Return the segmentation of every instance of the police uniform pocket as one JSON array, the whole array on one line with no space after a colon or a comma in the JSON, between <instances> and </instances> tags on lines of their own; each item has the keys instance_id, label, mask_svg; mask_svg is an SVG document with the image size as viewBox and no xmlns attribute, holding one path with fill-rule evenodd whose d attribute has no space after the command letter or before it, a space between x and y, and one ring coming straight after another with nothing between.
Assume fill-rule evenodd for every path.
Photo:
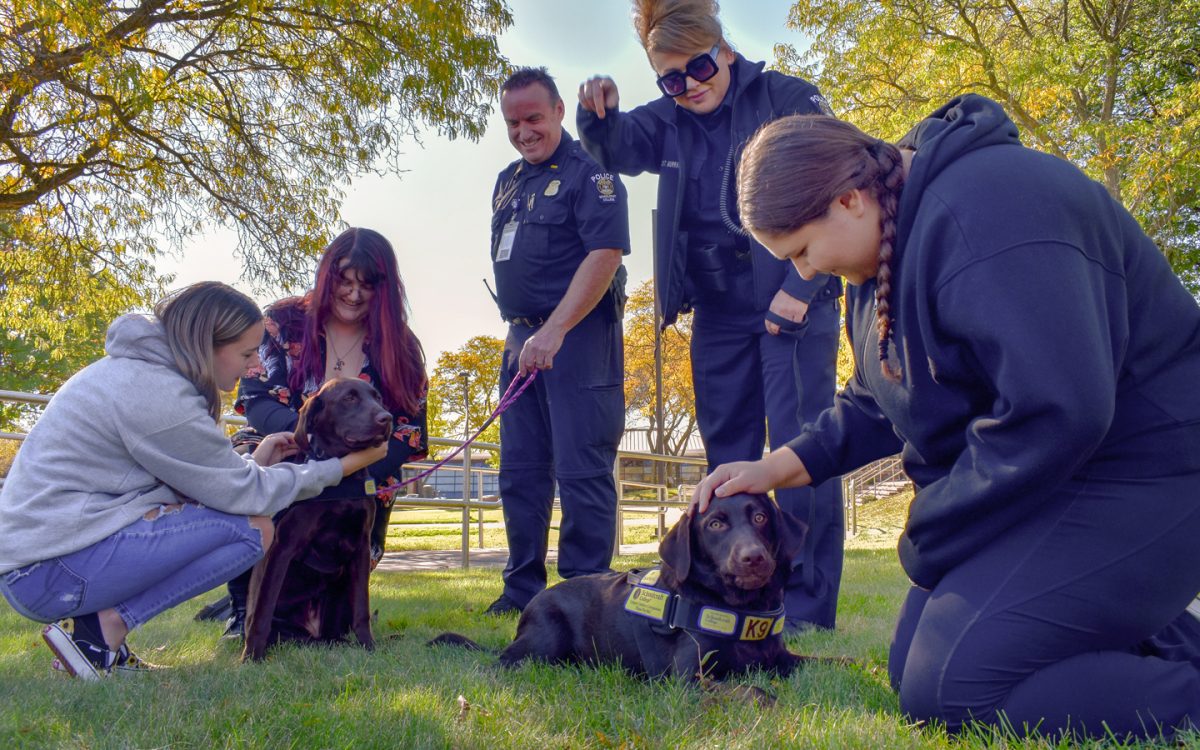
<instances>
[{"instance_id":1,"label":"police uniform pocket","mask_svg":"<svg viewBox=\"0 0 1200 750\"><path fill-rule=\"evenodd\" d=\"M779 326L779 334L798 339L803 338L807 332L810 326L810 318L806 315L800 322L787 321L784 323L777 323Z\"/></svg>"},{"instance_id":2,"label":"police uniform pocket","mask_svg":"<svg viewBox=\"0 0 1200 750\"><path fill-rule=\"evenodd\" d=\"M614 446L619 443L624 431L624 398L623 383L619 382L611 384L598 384L583 386L583 390L591 402L594 410L591 421L595 444L602 447Z\"/></svg>"},{"instance_id":3,"label":"police uniform pocket","mask_svg":"<svg viewBox=\"0 0 1200 750\"><path fill-rule=\"evenodd\" d=\"M520 219L521 224L516 241L516 253L526 253L530 257L551 257L559 254L563 251L554 247L556 241L560 240L566 233L559 230L569 221L569 207L563 202L539 196L535 196L534 205L522 213Z\"/></svg>"}]
</instances>

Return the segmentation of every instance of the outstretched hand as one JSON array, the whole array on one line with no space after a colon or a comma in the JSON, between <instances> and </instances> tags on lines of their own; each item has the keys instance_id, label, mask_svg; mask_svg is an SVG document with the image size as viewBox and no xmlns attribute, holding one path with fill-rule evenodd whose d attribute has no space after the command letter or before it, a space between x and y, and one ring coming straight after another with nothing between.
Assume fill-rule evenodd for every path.
<instances>
[{"instance_id":1,"label":"outstretched hand","mask_svg":"<svg viewBox=\"0 0 1200 750\"><path fill-rule=\"evenodd\" d=\"M695 487L688 510L689 515L705 512L713 497L720 498L742 493L765 493L776 488L802 486L811 483L811 478L804 464L794 452L787 448L781 448L756 461L740 461L719 465Z\"/></svg>"},{"instance_id":2,"label":"outstretched hand","mask_svg":"<svg viewBox=\"0 0 1200 750\"><path fill-rule=\"evenodd\" d=\"M614 80L607 76L598 75L590 78L580 84L578 92L579 103L583 108L596 114L598 118L604 119L608 109L617 109L619 102L619 95L617 86Z\"/></svg>"},{"instance_id":3,"label":"outstretched hand","mask_svg":"<svg viewBox=\"0 0 1200 750\"><path fill-rule=\"evenodd\" d=\"M264 467L271 466L297 454L299 450L295 442L294 433L290 432L278 432L266 436L255 448L251 458L258 464Z\"/></svg>"},{"instance_id":4,"label":"outstretched hand","mask_svg":"<svg viewBox=\"0 0 1200 750\"><path fill-rule=\"evenodd\" d=\"M768 484L765 470L761 467L762 461L742 461L719 465L695 487L688 510L689 515L705 512L714 497L720 498L740 493L763 493L773 488Z\"/></svg>"},{"instance_id":5,"label":"outstretched hand","mask_svg":"<svg viewBox=\"0 0 1200 750\"><path fill-rule=\"evenodd\" d=\"M358 471L386 458L388 451L388 441L384 440L380 444L348 454L340 459L342 464L343 472L343 477L348 477Z\"/></svg>"}]
</instances>

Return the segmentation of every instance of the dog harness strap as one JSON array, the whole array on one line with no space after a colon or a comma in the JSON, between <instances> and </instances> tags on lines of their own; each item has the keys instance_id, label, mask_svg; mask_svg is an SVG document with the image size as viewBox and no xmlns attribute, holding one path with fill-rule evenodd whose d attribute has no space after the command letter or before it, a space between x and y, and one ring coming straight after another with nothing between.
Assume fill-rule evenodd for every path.
<instances>
[{"instance_id":1,"label":"dog harness strap","mask_svg":"<svg viewBox=\"0 0 1200 750\"><path fill-rule=\"evenodd\" d=\"M679 596L672 618L669 623L671 627L744 641L760 641L783 631L785 619L783 606L770 611L747 611L715 606Z\"/></svg>"},{"instance_id":2,"label":"dog harness strap","mask_svg":"<svg viewBox=\"0 0 1200 750\"><path fill-rule=\"evenodd\" d=\"M656 587L660 572L657 567L646 571L631 570L625 579L632 585L624 607L627 612L653 620L653 625L661 625L670 630L681 629L745 641L760 641L782 632L785 621L783 605L768 612L738 610L705 604Z\"/></svg>"}]
</instances>

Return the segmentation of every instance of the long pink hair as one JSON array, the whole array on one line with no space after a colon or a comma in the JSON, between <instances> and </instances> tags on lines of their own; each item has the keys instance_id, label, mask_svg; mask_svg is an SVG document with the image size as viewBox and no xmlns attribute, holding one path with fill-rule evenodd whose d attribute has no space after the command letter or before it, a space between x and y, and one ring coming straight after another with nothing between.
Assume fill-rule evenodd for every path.
<instances>
[{"instance_id":1,"label":"long pink hair","mask_svg":"<svg viewBox=\"0 0 1200 750\"><path fill-rule=\"evenodd\" d=\"M324 379L325 365L318 343L331 312L335 291L342 274L356 270L364 282L373 285L374 291L365 323L368 357L381 382L376 384L388 409L416 414L426 385L424 350L407 324L407 299L393 247L380 233L364 228L351 228L336 237L325 249L317 269L315 288L308 293L308 313L306 317L302 350L298 365L290 374L289 385L298 394L308 378L318 383Z\"/></svg>"}]
</instances>

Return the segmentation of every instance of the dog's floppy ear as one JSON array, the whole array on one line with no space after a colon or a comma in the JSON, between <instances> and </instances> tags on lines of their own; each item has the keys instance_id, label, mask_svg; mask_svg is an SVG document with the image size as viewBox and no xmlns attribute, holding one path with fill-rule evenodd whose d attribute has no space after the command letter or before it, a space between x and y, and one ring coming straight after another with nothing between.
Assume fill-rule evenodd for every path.
<instances>
[{"instance_id":1,"label":"dog's floppy ear","mask_svg":"<svg viewBox=\"0 0 1200 750\"><path fill-rule=\"evenodd\" d=\"M306 454L310 452L311 446L308 439L308 421L315 418L320 412L323 407L323 401L319 393L309 398L300 408L298 420L294 430L294 439L300 452Z\"/></svg>"},{"instance_id":2,"label":"dog's floppy ear","mask_svg":"<svg viewBox=\"0 0 1200 750\"><path fill-rule=\"evenodd\" d=\"M659 553L664 570L675 577L677 583L682 583L688 576L691 565L691 524L698 518L698 514L693 516L685 511L681 518L671 528L660 544Z\"/></svg>"},{"instance_id":3,"label":"dog's floppy ear","mask_svg":"<svg viewBox=\"0 0 1200 750\"><path fill-rule=\"evenodd\" d=\"M775 521L774 525L778 542L777 558L785 558L790 562L801 558L802 552L808 529L806 524L785 511L772 499L764 495L763 499L772 509Z\"/></svg>"}]
</instances>

